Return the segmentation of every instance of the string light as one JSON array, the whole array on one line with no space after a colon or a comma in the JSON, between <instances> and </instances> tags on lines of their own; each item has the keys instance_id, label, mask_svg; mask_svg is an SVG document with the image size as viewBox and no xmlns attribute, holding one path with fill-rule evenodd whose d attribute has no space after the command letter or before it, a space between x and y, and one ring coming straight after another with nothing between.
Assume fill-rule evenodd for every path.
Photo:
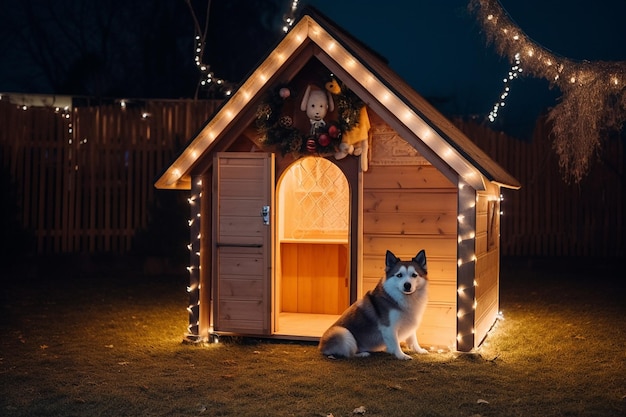
<instances>
[{"instance_id":1,"label":"string light","mask_svg":"<svg viewBox=\"0 0 626 417\"><path fill-rule=\"evenodd\" d=\"M198 89L201 88L208 93L218 93L226 97L230 97L235 89L236 84L225 79L216 76L211 69L211 65L203 62L203 58L206 47L206 39L208 31L208 25L210 14L210 2L208 2L204 29L201 28L194 9L190 0L186 2L193 18L195 30L195 44L194 51L195 53L194 60L201 75L196 92L196 99L198 94ZM299 4L299 0L290 0L290 5L287 12L283 17L283 21L282 32L285 34L289 32L296 20L297 11Z\"/></svg>"},{"instance_id":2,"label":"string light","mask_svg":"<svg viewBox=\"0 0 626 417\"><path fill-rule=\"evenodd\" d=\"M192 183L192 191L191 196L187 199L190 211L190 217L188 224L191 241L187 246L190 253L189 258L190 265L186 268L189 273L189 284L186 289L189 295L189 302L187 309L189 316L189 324L187 328L187 339L194 341L202 341L203 337L200 334L200 318L201 299L200 288L201 290L200 277L201 268L200 261L200 246L201 232L200 234L201 217L200 204L196 203L201 196L202 182L199 178L198 180Z\"/></svg>"},{"instance_id":3,"label":"string light","mask_svg":"<svg viewBox=\"0 0 626 417\"><path fill-rule=\"evenodd\" d=\"M579 183L589 170L589 165L601 145L601 139L608 136L603 133L609 131L620 132L626 120L626 107L622 103L626 102L626 89L621 75L626 74L626 61L611 62L605 61L579 61L554 54L531 39L518 27L503 9L497 0L471 0L468 7L476 16L486 36L487 42L494 45L499 54L509 59L513 68L517 59L523 62L525 75L546 79L552 87L556 87L563 93L559 103L548 111L548 120L551 124L551 135L554 149L559 158L559 163L564 180Z\"/></svg>"},{"instance_id":4,"label":"string light","mask_svg":"<svg viewBox=\"0 0 626 417\"><path fill-rule=\"evenodd\" d=\"M186 0L187 4L193 19L195 31L195 44L194 51L195 53L194 60L201 75L196 89L195 98L197 98L200 87L209 93L214 92L222 93L225 97L231 94L233 88L231 83L221 78L216 77L212 71L210 65L203 63L203 58L206 45L206 39L208 31L208 26L210 14L210 9L211 1L207 3L206 17L204 29L201 28L194 9L190 0Z\"/></svg>"},{"instance_id":5,"label":"string light","mask_svg":"<svg viewBox=\"0 0 626 417\"><path fill-rule=\"evenodd\" d=\"M288 12L284 15L283 20L283 24L284 22L282 29L283 33L288 33L292 26L295 21L295 17L298 6L299 1L297 0L292 0L291 5Z\"/></svg>"},{"instance_id":6,"label":"string light","mask_svg":"<svg viewBox=\"0 0 626 417\"><path fill-rule=\"evenodd\" d=\"M504 87L502 92L500 96L500 100L495 104L488 117L490 122L494 122L498 115L498 111L501 107L505 106L505 100L509 94L510 88L510 81L517 79L519 74L521 74L523 70L521 66L520 54L518 52L515 56L515 61L508 73L508 77L503 79Z\"/></svg>"}]
</instances>

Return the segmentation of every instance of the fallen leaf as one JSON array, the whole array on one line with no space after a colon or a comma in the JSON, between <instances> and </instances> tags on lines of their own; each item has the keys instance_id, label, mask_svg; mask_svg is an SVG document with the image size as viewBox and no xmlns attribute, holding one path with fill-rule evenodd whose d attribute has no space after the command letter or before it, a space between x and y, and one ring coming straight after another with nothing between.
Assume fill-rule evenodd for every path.
<instances>
[{"instance_id":1,"label":"fallen leaf","mask_svg":"<svg viewBox=\"0 0 626 417\"><path fill-rule=\"evenodd\" d=\"M48 345L43 344L45 345L40 345L40 349L44 350L48 348Z\"/></svg>"},{"instance_id":2,"label":"fallen leaf","mask_svg":"<svg viewBox=\"0 0 626 417\"><path fill-rule=\"evenodd\" d=\"M477 404L489 404L489 402L483 399L478 399L477 402Z\"/></svg>"},{"instance_id":3,"label":"fallen leaf","mask_svg":"<svg viewBox=\"0 0 626 417\"><path fill-rule=\"evenodd\" d=\"M125 361L121 361L123 362L118 362L118 365L123 366L125 366L129 364L129 362Z\"/></svg>"},{"instance_id":4,"label":"fallen leaf","mask_svg":"<svg viewBox=\"0 0 626 417\"><path fill-rule=\"evenodd\" d=\"M353 410L353 414L365 414L366 412L366 408L363 406L359 406Z\"/></svg>"}]
</instances>

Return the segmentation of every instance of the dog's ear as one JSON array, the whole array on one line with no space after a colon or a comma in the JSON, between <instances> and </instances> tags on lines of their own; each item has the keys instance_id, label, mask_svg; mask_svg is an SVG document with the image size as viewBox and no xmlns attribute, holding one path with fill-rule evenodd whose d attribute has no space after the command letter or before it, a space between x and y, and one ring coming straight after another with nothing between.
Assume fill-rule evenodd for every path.
<instances>
[{"instance_id":1,"label":"dog's ear","mask_svg":"<svg viewBox=\"0 0 626 417\"><path fill-rule=\"evenodd\" d=\"M421 250L412 260L416 263L426 272L427 272L427 267L425 250Z\"/></svg>"},{"instance_id":2,"label":"dog's ear","mask_svg":"<svg viewBox=\"0 0 626 417\"><path fill-rule=\"evenodd\" d=\"M387 250L386 252L385 263L385 267L386 265L385 271L388 272L396 263L400 262L400 259L395 256L391 251Z\"/></svg>"}]
</instances>

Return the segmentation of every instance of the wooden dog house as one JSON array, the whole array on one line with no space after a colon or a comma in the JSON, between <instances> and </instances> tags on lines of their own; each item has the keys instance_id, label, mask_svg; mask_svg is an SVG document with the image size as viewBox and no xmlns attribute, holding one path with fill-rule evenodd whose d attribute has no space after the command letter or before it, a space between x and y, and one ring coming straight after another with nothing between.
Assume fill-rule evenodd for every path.
<instances>
[{"instance_id":1,"label":"wooden dog house","mask_svg":"<svg viewBox=\"0 0 626 417\"><path fill-rule=\"evenodd\" d=\"M158 189L191 189L190 297L188 338L201 341L220 334L316 340L346 307L374 286L383 274L386 249L403 259L413 257L421 248L426 250L430 283L429 305L417 337L422 345L469 351L480 344L497 318L499 306L499 248L501 187L518 189L521 185L392 71L384 60L312 8L307 10L293 28L241 86L212 116L155 184ZM370 125L364 154L336 159L332 154L287 152L269 146L259 137L259 118L267 108L267 97L280 86L289 86L280 111L290 116L288 123L300 128L298 102L306 86L332 74L364 104ZM329 111L329 119L338 116Z\"/></svg>"}]
</instances>

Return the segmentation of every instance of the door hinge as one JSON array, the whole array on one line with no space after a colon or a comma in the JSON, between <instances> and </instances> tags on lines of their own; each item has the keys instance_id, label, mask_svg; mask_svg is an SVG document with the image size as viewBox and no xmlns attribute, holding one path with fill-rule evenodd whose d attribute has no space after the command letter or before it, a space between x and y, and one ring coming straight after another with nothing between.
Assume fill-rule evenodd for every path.
<instances>
[{"instance_id":1,"label":"door hinge","mask_svg":"<svg viewBox=\"0 0 626 417\"><path fill-rule=\"evenodd\" d=\"M263 224L265 225L269 225L270 223L270 206L268 205L264 206L263 206L261 211L261 215L263 219Z\"/></svg>"}]
</instances>

